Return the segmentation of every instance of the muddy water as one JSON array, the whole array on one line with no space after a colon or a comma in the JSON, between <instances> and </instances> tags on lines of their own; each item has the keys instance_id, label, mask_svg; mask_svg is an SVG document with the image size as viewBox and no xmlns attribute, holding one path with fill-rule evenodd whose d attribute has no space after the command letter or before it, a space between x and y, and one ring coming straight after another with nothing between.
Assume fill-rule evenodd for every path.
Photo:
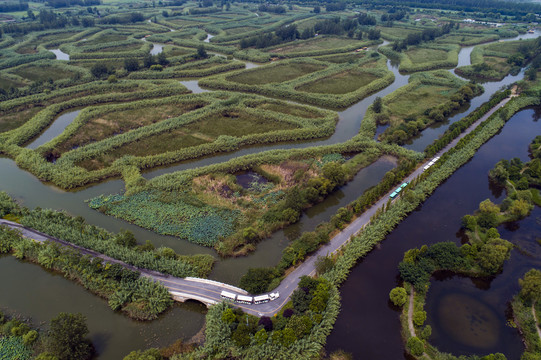
<instances>
[{"instance_id":1,"label":"muddy water","mask_svg":"<svg viewBox=\"0 0 541 360\"><path fill-rule=\"evenodd\" d=\"M428 198L423 205L410 215L374 250L355 267L341 288L342 302L342 311L328 340L327 348L329 352L340 348L352 353L355 359L404 359L404 350L400 333L399 312L389 303L388 296L390 290L399 284L397 266L406 251L411 248L442 241L460 241L459 230L462 217L475 211L479 203L487 198L497 201L502 199L503 194L490 188L487 175L496 162L503 158L519 157L524 161L528 159L527 147L536 135L541 133L541 108L522 110L510 119L501 132L480 148L472 160L459 169ZM515 355L521 351L521 341L516 331L509 331L505 326L505 303L510 299L509 294L516 292L516 278L522 274L529 265L523 267L521 259L514 260L518 252L514 251L512 258L506 266L501 278L497 277L489 289L484 288L482 297L471 284L465 291L463 285L447 288L446 284L457 280L447 280L442 283L434 282L430 291L426 310L429 314L429 322L434 325L436 345L442 347L443 351L462 353L464 348L458 340L450 341L448 333L460 334L461 322L446 322L450 317L440 310L447 304L456 303L463 295L478 301L467 308L462 309L463 316L471 315L471 309L482 309L487 314L486 321L475 330L479 332L497 322L498 326L497 335L487 336L484 347L467 348L467 353L485 354L492 349L486 345L497 336L499 346L497 350L509 355L509 359L519 359ZM529 239L539 234L539 225L519 229L513 236ZM508 277L504 273L516 262L521 268ZM515 242L509 234L500 230L502 237ZM528 243L528 249L535 248L530 240L521 240ZM541 258L541 253L536 249L536 261ZM532 215L539 222L538 212ZM493 299L493 303L487 303L487 299ZM443 329L439 333L438 325ZM445 295L451 296L446 300Z\"/></svg>"}]
</instances>

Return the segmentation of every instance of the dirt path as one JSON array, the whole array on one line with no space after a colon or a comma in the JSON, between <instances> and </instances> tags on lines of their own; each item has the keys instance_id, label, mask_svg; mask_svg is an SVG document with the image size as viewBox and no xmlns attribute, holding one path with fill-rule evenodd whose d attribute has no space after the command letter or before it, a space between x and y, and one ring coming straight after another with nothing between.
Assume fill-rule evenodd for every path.
<instances>
[{"instance_id":1,"label":"dirt path","mask_svg":"<svg viewBox=\"0 0 541 360\"><path fill-rule=\"evenodd\" d=\"M538 335L538 336L541 341L541 330L539 326L539 322L535 309L535 303L533 303L531 309L535 321L536 327L536 328Z\"/></svg>"},{"instance_id":2,"label":"dirt path","mask_svg":"<svg viewBox=\"0 0 541 360\"><path fill-rule=\"evenodd\" d=\"M413 322L413 318L414 298L414 290L412 287L409 299L408 318L408 327L410 332L412 336L416 336L415 328L414 327Z\"/></svg>"}]
</instances>

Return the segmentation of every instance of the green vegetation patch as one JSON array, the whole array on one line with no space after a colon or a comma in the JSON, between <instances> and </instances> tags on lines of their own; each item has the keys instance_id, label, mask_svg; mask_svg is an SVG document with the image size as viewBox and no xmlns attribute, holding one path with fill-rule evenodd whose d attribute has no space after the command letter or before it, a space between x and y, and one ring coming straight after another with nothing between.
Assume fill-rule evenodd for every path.
<instances>
[{"instance_id":1,"label":"green vegetation patch","mask_svg":"<svg viewBox=\"0 0 541 360\"><path fill-rule=\"evenodd\" d=\"M230 28L224 31L228 35L234 35L248 32L253 31L259 29L255 27L243 26L241 27Z\"/></svg>"},{"instance_id":2,"label":"green vegetation patch","mask_svg":"<svg viewBox=\"0 0 541 360\"><path fill-rule=\"evenodd\" d=\"M29 348L25 345L22 337L8 336L10 337L0 337L0 355L2 359L11 359L26 360L31 358L32 352Z\"/></svg>"},{"instance_id":3,"label":"green vegetation patch","mask_svg":"<svg viewBox=\"0 0 541 360\"><path fill-rule=\"evenodd\" d=\"M4 76L0 76L0 89L7 91L11 88L16 88L21 87L25 85L23 82L15 80L15 79L8 78Z\"/></svg>"},{"instance_id":4,"label":"green vegetation patch","mask_svg":"<svg viewBox=\"0 0 541 360\"><path fill-rule=\"evenodd\" d=\"M61 79L69 78L73 77L75 73L64 68L59 67L50 65L50 66L45 65L39 66L27 65L29 66L20 67L10 72L14 74L27 79L31 81L45 81L51 79L55 81Z\"/></svg>"},{"instance_id":5,"label":"green vegetation patch","mask_svg":"<svg viewBox=\"0 0 541 360\"><path fill-rule=\"evenodd\" d=\"M95 36L89 39L83 41L79 41L76 45L77 46L87 46L104 44L112 42L115 42L127 40L128 37L124 35L112 33L109 33L105 34L98 34Z\"/></svg>"},{"instance_id":6,"label":"green vegetation patch","mask_svg":"<svg viewBox=\"0 0 541 360\"><path fill-rule=\"evenodd\" d=\"M361 41L352 39L335 37L315 37L317 38L306 40L297 40L292 44L278 47L270 48L267 50L274 54L284 54L302 52L306 52L322 50L338 49L351 46L356 46L354 45L363 43Z\"/></svg>"},{"instance_id":7,"label":"green vegetation patch","mask_svg":"<svg viewBox=\"0 0 541 360\"><path fill-rule=\"evenodd\" d=\"M330 55L318 57L315 58L318 60L324 61L337 64L348 63L353 63L367 55L366 54L366 53L367 52L363 51L361 52L357 52L342 54Z\"/></svg>"},{"instance_id":8,"label":"green vegetation patch","mask_svg":"<svg viewBox=\"0 0 541 360\"><path fill-rule=\"evenodd\" d=\"M156 155L167 152L213 142L221 136L229 136L240 137L252 134L259 134L279 130L291 130L299 127L289 123L278 121L272 121L240 110L238 111L225 111L206 116L199 120L172 131L151 136L124 145L93 159L86 160L78 164L89 170L95 170L111 164L115 160L125 155L142 156Z\"/></svg>"},{"instance_id":9,"label":"green vegetation patch","mask_svg":"<svg viewBox=\"0 0 541 360\"><path fill-rule=\"evenodd\" d=\"M395 26L393 27L378 26L377 29L381 30L381 35L384 39L392 41L401 40L405 39L408 35L413 34L417 34L421 32L421 30L414 29L410 28L400 27Z\"/></svg>"},{"instance_id":10,"label":"green vegetation patch","mask_svg":"<svg viewBox=\"0 0 541 360\"><path fill-rule=\"evenodd\" d=\"M65 141L56 146L53 153L57 156L69 150L119 134L137 128L155 123L167 119L179 116L187 112L204 107L207 103L204 101L189 101L185 102L176 102L172 104L156 104L156 106L149 104L145 107L138 107L134 108L130 105L120 105L118 110L111 111L90 120L80 127L74 135Z\"/></svg>"},{"instance_id":11,"label":"green vegetation patch","mask_svg":"<svg viewBox=\"0 0 541 360\"><path fill-rule=\"evenodd\" d=\"M107 47L99 49L93 50L88 50L84 52L123 52L135 50L140 48L145 44L141 44L133 43L134 44L130 44L115 46Z\"/></svg>"},{"instance_id":12,"label":"green vegetation patch","mask_svg":"<svg viewBox=\"0 0 541 360\"><path fill-rule=\"evenodd\" d=\"M417 134L431 124L443 121L475 96L479 95L483 91L480 86L466 83L447 71L439 70L440 71L419 73L411 76L409 84L388 95L378 102L378 106L370 108L363 122L362 130L375 121L378 124L390 124L390 126L384 133L380 135L380 139L400 143Z\"/></svg>"},{"instance_id":13,"label":"green vegetation patch","mask_svg":"<svg viewBox=\"0 0 541 360\"><path fill-rule=\"evenodd\" d=\"M272 111L305 118L318 118L324 116L324 115L314 110L316 109L311 109L293 104L288 104L288 106L283 106L283 104L278 102L262 102L256 105L257 108L264 109Z\"/></svg>"},{"instance_id":14,"label":"green vegetation patch","mask_svg":"<svg viewBox=\"0 0 541 360\"><path fill-rule=\"evenodd\" d=\"M447 57L446 51L442 50L426 48L415 48L404 52L410 59L414 63L423 63L428 62L445 60Z\"/></svg>"},{"instance_id":15,"label":"green vegetation patch","mask_svg":"<svg viewBox=\"0 0 541 360\"><path fill-rule=\"evenodd\" d=\"M295 79L301 76L317 71L325 69L325 66L321 64L314 64L298 62L291 62L293 63L280 64L273 66L269 66L258 68L254 70L246 71L225 78L230 81L251 85L278 83Z\"/></svg>"},{"instance_id":16,"label":"green vegetation patch","mask_svg":"<svg viewBox=\"0 0 541 360\"><path fill-rule=\"evenodd\" d=\"M369 73L365 73L355 70L350 70L317 80L311 83L304 84L296 88L297 90L301 91L317 93L336 94L343 94L351 92L369 84L379 78L378 77Z\"/></svg>"},{"instance_id":17,"label":"green vegetation patch","mask_svg":"<svg viewBox=\"0 0 541 360\"><path fill-rule=\"evenodd\" d=\"M456 73L466 78L484 80L499 81L509 74L517 74L523 66L527 64L541 52L541 42L534 40L522 40L518 41L508 41L479 46L475 47L471 54L471 61L472 65L465 66L455 69Z\"/></svg>"},{"instance_id":18,"label":"green vegetation patch","mask_svg":"<svg viewBox=\"0 0 541 360\"><path fill-rule=\"evenodd\" d=\"M243 91L262 94L268 96L308 103L323 107L338 109L352 105L368 95L383 88L394 81L394 74L387 69L385 58L374 51L367 51L365 56L361 56L350 62L331 63L313 59L303 58L287 60L277 64L271 64L255 69L239 71L230 75L224 74L202 79L200 85L216 89L224 89L236 91ZM303 75L296 69L305 67L310 64L309 70ZM295 69L292 77L291 69ZM339 85L342 81L344 86Z\"/></svg>"},{"instance_id":19,"label":"green vegetation patch","mask_svg":"<svg viewBox=\"0 0 541 360\"><path fill-rule=\"evenodd\" d=\"M6 113L0 117L0 133L11 130L17 128L22 125L29 120L41 110L42 110L42 107L33 107L16 112Z\"/></svg>"},{"instance_id":20,"label":"green vegetation patch","mask_svg":"<svg viewBox=\"0 0 541 360\"><path fill-rule=\"evenodd\" d=\"M213 246L220 238L230 235L234 230L234 225L239 213L228 209L212 207L201 202L187 194L179 194L163 193L152 191L146 191L130 196L118 195L97 197L91 200L89 205L107 214L123 218L140 226L151 229L161 234L173 235L206 246Z\"/></svg>"}]
</instances>

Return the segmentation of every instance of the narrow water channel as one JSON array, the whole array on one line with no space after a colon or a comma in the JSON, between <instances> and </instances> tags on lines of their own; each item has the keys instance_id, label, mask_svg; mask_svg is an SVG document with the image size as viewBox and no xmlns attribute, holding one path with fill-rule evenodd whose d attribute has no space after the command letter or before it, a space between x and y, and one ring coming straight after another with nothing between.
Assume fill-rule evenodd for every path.
<instances>
[{"instance_id":1,"label":"narrow water channel","mask_svg":"<svg viewBox=\"0 0 541 360\"><path fill-rule=\"evenodd\" d=\"M541 107L521 111L511 118L500 133L483 145L472 159L449 178L415 211L411 214L375 249L354 268L340 290L342 298L342 310L327 343L328 352L340 349L353 353L355 359L387 360L405 358L400 331L399 313L388 300L389 291L399 284L398 263L402 260L404 252L411 248L442 241L462 241L458 233L462 217L475 211L481 201L488 198L496 202L502 199L502 193L492 192L488 182L488 172L501 158L510 159L517 156L525 162L528 158L528 145L536 135L541 133ZM509 356L508 360L517 360L516 347L520 348L521 340L516 331L502 331L500 335L502 347L497 350ZM504 304L510 299L504 294L497 291L482 297L475 295L476 300L483 303L483 299L492 298L500 304ZM506 283L511 292L516 291L515 286L516 281L504 278L493 281ZM455 342L442 349L449 352L460 351ZM434 321L434 309L429 303L426 309L429 314L429 322ZM499 325L505 330L505 315L497 312ZM525 228L516 235L522 237L532 236L531 231ZM487 354L487 348L470 349L470 353ZM431 302L437 303L439 295L433 293L430 289L429 298ZM438 282L434 282L432 287L438 291ZM540 233L533 227L533 234ZM500 312L502 306L494 308ZM503 238L508 235L502 231Z\"/></svg>"},{"instance_id":2,"label":"narrow water channel","mask_svg":"<svg viewBox=\"0 0 541 360\"><path fill-rule=\"evenodd\" d=\"M61 134L68 125L72 123L80 112L80 110L73 111L67 112L57 117L52 124L40 135L37 138L27 145L27 148L31 149L35 149L40 146L48 142L57 136Z\"/></svg>"}]
</instances>

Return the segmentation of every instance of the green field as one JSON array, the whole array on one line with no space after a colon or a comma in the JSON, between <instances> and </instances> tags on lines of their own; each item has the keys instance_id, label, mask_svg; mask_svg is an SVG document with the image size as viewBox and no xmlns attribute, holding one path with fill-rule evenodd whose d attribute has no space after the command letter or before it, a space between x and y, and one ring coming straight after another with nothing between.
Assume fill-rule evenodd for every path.
<instances>
[{"instance_id":1,"label":"green field","mask_svg":"<svg viewBox=\"0 0 541 360\"><path fill-rule=\"evenodd\" d=\"M280 64L275 66L269 66L256 69L257 70L246 71L227 77L227 80L250 85L257 85L264 84L285 82L316 71L323 70L326 66L306 63L290 63L284 65Z\"/></svg>"},{"instance_id":2,"label":"green field","mask_svg":"<svg viewBox=\"0 0 541 360\"><path fill-rule=\"evenodd\" d=\"M133 43L135 44L130 44L117 46L107 47L95 50L90 50L84 52L122 52L135 50L140 48L144 45L141 42L141 44Z\"/></svg>"},{"instance_id":3,"label":"green field","mask_svg":"<svg viewBox=\"0 0 541 360\"><path fill-rule=\"evenodd\" d=\"M73 77L75 73L58 67L52 66L34 66L30 65L28 66L22 67L12 71L12 73L21 77L27 79L31 81L45 81L49 79L56 80L68 78Z\"/></svg>"},{"instance_id":4,"label":"green field","mask_svg":"<svg viewBox=\"0 0 541 360\"><path fill-rule=\"evenodd\" d=\"M6 91L13 87L14 88L20 87L25 85L25 84L19 81L17 81L4 77L0 77L0 89L6 90Z\"/></svg>"},{"instance_id":5,"label":"green field","mask_svg":"<svg viewBox=\"0 0 541 360\"><path fill-rule=\"evenodd\" d=\"M242 27L230 28L224 31L228 35L234 35L248 32L259 29L255 27L244 26Z\"/></svg>"},{"instance_id":6,"label":"green field","mask_svg":"<svg viewBox=\"0 0 541 360\"><path fill-rule=\"evenodd\" d=\"M66 141L60 144L54 149L54 153L58 155L77 147L83 146L89 143L99 141L107 138L116 134L120 134L130 130L162 121L169 118L176 117L195 109L203 107L207 104L202 101L196 101L188 103L180 103L168 105L162 105L157 107L151 106L129 110L120 110L107 113L97 118L92 119L78 129L77 133Z\"/></svg>"},{"instance_id":7,"label":"green field","mask_svg":"<svg viewBox=\"0 0 541 360\"><path fill-rule=\"evenodd\" d=\"M365 51L360 51L362 52L357 52L342 54L329 55L317 57L315 59L328 62L337 64L348 63L353 63L367 55Z\"/></svg>"},{"instance_id":8,"label":"green field","mask_svg":"<svg viewBox=\"0 0 541 360\"><path fill-rule=\"evenodd\" d=\"M416 48L406 51L405 53L411 60L414 64L430 62L443 60L447 59L447 52L443 50L432 49L426 48Z\"/></svg>"},{"instance_id":9,"label":"green field","mask_svg":"<svg viewBox=\"0 0 541 360\"><path fill-rule=\"evenodd\" d=\"M419 85L398 96L391 102L387 104L391 111L391 122L397 124L408 118L421 116L426 110L434 107L444 102L454 93L454 89L444 86L440 86L420 84Z\"/></svg>"},{"instance_id":10,"label":"green field","mask_svg":"<svg viewBox=\"0 0 541 360\"><path fill-rule=\"evenodd\" d=\"M343 72L305 84L296 88L297 90L307 92L331 94L343 94L351 92L369 84L378 78L372 74L364 73L354 70Z\"/></svg>"},{"instance_id":11,"label":"green field","mask_svg":"<svg viewBox=\"0 0 541 360\"><path fill-rule=\"evenodd\" d=\"M269 52L279 54L285 54L301 52L306 52L320 50L336 49L343 48L349 46L353 46L362 42L360 41L346 38L324 37L318 37L314 39L299 41L301 40L296 41L294 44L276 47L267 49Z\"/></svg>"},{"instance_id":12,"label":"green field","mask_svg":"<svg viewBox=\"0 0 541 360\"><path fill-rule=\"evenodd\" d=\"M12 113L3 114L0 118L0 133L11 130L17 128L32 118L36 114L44 107L35 106L37 107L32 107L28 109L23 110Z\"/></svg>"},{"instance_id":13,"label":"green field","mask_svg":"<svg viewBox=\"0 0 541 360\"><path fill-rule=\"evenodd\" d=\"M257 108L264 109L272 111L286 114L306 118L317 118L322 117L322 114L312 111L308 110L307 108L298 106L293 104L288 104L288 106L285 106L281 103L264 102L264 103L258 104Z\"/></svg>"},{"instance_id":14,"label":"green field","mask_svg":"<svg viewBox=\"0 0 541 360\"><path fill-rule=\"evenodd\" d=\"M377 28L381 31L381 35L382 37L390 40L405 39L409 34L414 34L422 32L419 30L412 29L400 27L392 27L378 26Z\"/></svg>"},{"instance_id":15,"label":"green field","mask_svg":"<svg viewBox=\"0 0 541 360\"><path fill-rule=\"evenodd\" d=\"M85 161L78 164L90 170L98 169L109 165L115 160L125 155L141 156L154 155L183 148L194 146L214 141L221 135L227 135L237 137L253 134L263 133L275 130L288 130L295 129L296 126L288 123L276 121L269 121L252 115L242 111L227 111L220 113L207 116L203 119L187 125L179 129L166 133L150 136L138 141L120 147L96 159Z\"/></svg>"},{"instance_id":16,"label":"green field","mask_svg":"<svg viewBox=\"0 0 541 360\"><path fill-rule=\"evenodd\" d=\"M88 46L93 45L104 44L112 42L127 40L127 36L118 34L102 34L100 35L96 35L95 37L88 39L84 41L80 41L75 45L80 46Z\"/></svg>"}]
</instances>

